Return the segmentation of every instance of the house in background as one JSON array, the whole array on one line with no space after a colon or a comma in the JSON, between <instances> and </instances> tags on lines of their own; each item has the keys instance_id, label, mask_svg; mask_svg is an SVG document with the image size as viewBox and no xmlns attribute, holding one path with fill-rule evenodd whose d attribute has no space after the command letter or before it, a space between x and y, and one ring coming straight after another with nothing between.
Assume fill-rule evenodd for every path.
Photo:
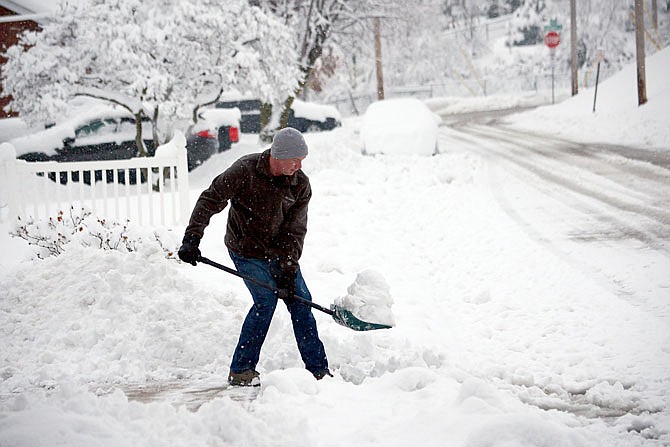
<instances>
[{"instance_id":1,"label":"house in background","mask_svg":"<svg viewBox=\"0 0 670 447\"><path fill-rule=\"evenodd\" d=\"M54 4L59 2L52 0L0 0L0 73L6 60L2 55L9 47L16 44L21 33L27 30L40 30L39 22L49 15L56 7ZM0 83L0 118L4 118L17 115L14 113L7 113L4 109L11 101L11 97L5 96L4 92Z\"/></svg>"}]
</instances>

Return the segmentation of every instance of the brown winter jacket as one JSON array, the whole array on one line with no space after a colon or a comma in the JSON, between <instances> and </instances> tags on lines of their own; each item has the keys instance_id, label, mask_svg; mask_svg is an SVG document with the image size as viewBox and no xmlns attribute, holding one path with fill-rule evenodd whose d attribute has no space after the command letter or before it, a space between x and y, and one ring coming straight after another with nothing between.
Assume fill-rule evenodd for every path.
<instances>
[{"instance_id":1,"label":"brown winter jacket","mask_svg":"<svg viewBox=\"0 0 670 447\"><path fill-rule=\"evenodd\" d=\"M297 271L299 258L302 252L306 231L308 203L312 194L308 176L299 170L290 176L271 176L269 164L270 151L266 150L262 153L248 155L240 158L221 174L215 178L209 188L202 192L194 208L185 233L195 235L201 238L213 215L220 212L230 203L225 240L226 246L235 253L244 257L262 259L279 259L282 270Z\"/></svg>"}]
</instances>

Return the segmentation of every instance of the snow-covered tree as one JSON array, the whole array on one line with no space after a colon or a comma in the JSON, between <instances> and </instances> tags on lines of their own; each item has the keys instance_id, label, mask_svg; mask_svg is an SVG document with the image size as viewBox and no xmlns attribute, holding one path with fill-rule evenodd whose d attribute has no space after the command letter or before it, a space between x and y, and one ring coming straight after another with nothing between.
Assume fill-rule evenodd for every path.
<instances>
[{"instance_id":1,"label":"snow-covered tree","mask_svg":"<svg viewBox=\"0 0 670 447\"><path fill-rule=\"evenodd\" d=\"M295 96L300 94L318 70L322 70L319 74L323 75L327 72L335 72L332 64L337 62L341 55L340 46L341 39L346 35L357 35L363 30L370 30L372 26L372 17L383 14L398 3L391 0L250 0L251 4L258 5L279 18L288 26L297 31L294 45L298 52L296 63L302 73L299 81L296 85L293 94L287 96L283 103L279 121L279 127L285 126L290 108ZM328 58L323 58L325 52Z\"/></svg>"},{"instance_id":2,"label":"snow-covered tree","mask_svg":"<svg viewBox=\"0 0 670 447\"><path fill-rule=\"evenodd\" d=\"M478 77L472 60L473 54L483 52L483 43L473 31L480 20L486 13L485 3L480 1L416 0L410 8L401 8L399 2L393 12L382 18L382 52L384 71L384 81L387 86L422 85L438 82L451 78L458 79L474 79ZM355 54L357 61L355 68L349 65L349 69L357 73L356 85L361 89L368 89L375 83L374 64L374 50L371 30L367 37L356 41L346 41L345 54Z\"/></svg>"},{"instance_id":3,"label":"snow-covered tree","mask_svg":"<svg viewBox=\"0 0 670 447\"><path fill-rule=\"evenodd\" d=\"M455 95L518 91L520 87L529 90L546 88L553 62L559 79L567 79L570 66L570 6L568 0L539 1L535 0L486 0L417 0L399 14L385 16L382 21L382 37L384 78L387 95L397 87L419 87L434 86L439 94ZM605 56L600 69L601 77L614 72L635 59L633 28L625 23L630 19L629 0L580 0L577 4L577 28L580 83L592 84L595 74L598 50L602 49ZM368 97L372 97L375 89L373 40L371 34L366 38L362 35L355 38L339 40L342 65L332 78L328 90L318 96L321 101L342 101L360 96L362 101L355 108L362 112ZM647 30L647 50L654 52L670 43L670 16L660 7L658 32L648 21ZM544 26L549 25L552 18L562 25L561 42L552 59L543 39L545 34ZM523 41L525 37L519 29L534 30L533 44L522 47L506 47L505 42ZM500 5L501 15L490 21L487 7L493 4Z\"/></svg>"},{"instance_id":4,"label":"snow-covered tree","mask_svg":"<svg viewBox=\"0 0 670 447\"><path fill-rule=\"evenodd\" d=\"M258 8L249 6L245 0L229 0L225 2L210 0L70 0L62 2L59 8L43 26L43 32L25 33L19 45L9 48L5 54L8 60L2 75L4 88L14 99L10 106L32 122L56 118L67 106L67 101L75 95L87 95L109 100L126 108L137 117L148 116L154 122L155 144L167 137L175 122L197 119L197 107L214 102L224 90L251 90L267 101L273 101L292 92L299 76L295 63L294 36L292 30Z\"/></svg>"}]
</instances>

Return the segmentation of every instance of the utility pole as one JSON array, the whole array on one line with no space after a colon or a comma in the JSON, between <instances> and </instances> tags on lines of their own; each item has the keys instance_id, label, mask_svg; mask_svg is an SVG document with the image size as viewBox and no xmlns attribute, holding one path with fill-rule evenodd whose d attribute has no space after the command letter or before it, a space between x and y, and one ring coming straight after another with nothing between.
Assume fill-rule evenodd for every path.
<instances>
[{"instance_id":1,"label":"utility pole","mask_svg":"<svg viewBox=\"0 0 670 447\"><path fill-rule=\"evenodd\" d=\"M658 31L658 13L657 0L652 0L651 5L652 3L652 23L655 30L656 31Z\"/></svg>"},{"instance_id":2,"label":"utility pole","mask_svg":"<svg viewBox=\"0 0 670 447\"><path fill-rule=\"evenodd\" d=\"M635 0L635 16L636 30L635 34L636 38L637 81L638 99L638 105L642 105L647 102L646 89L646 78L645 55L644 21L644 7L643 0Z\"/></svg>"},{"instance_id":3,"label":"utility pole","mask_svg":"<svg viewBox=\"0 0 670 447\"><path fill-rule=\"evenodd\" d=\"M578 94L578 68L577 45L577 35L576 12L576 0L570 0L571 28L570 37L571 35L571 75L572 97Z\"/></svg>"},{"instance_id":4,"label":"utility pole","mask_svg":"<svg viewBox=\"0 0 670 447\"><path fill-rule=\"evenodd\" d=\"M377 90L378 100L384 100L384 88L382 68L381 38L381 26L379 17L375 17L374 22L375 55L376 67L377 86Z\"/></svg>"}]
</instances>

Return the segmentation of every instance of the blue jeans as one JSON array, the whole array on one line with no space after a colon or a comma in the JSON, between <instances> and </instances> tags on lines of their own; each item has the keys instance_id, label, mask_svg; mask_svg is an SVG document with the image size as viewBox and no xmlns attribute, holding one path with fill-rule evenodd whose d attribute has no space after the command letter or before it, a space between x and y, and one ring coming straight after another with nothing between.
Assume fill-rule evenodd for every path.
<instances>
[{"instance_id":1,"label":"blue jeans","mask_svg":"<svg viewBox=\"0 0 670 447\"><path fill-rule=\"evenodd\" d=\"M230 368L232 372L238 373L255 368L259 360L261 348L267 334L278 300L275 294L270 290L246 280L245 284L251 293L254 303L248 313L243 324L237 346L235 350ZM298 348L306 368L314 374L328 369L328 364L323 344L319 339L315 319L308 305L294 301L288 307ZM230 256L238 271L259 281L263 282L276 288L276 282L271 273L279 271L279 265L277 260L268 260L243 257L229 250ZM311 301L311 295L299 269L296 280L296 294Z\"/></svg>"}]
</instances>

